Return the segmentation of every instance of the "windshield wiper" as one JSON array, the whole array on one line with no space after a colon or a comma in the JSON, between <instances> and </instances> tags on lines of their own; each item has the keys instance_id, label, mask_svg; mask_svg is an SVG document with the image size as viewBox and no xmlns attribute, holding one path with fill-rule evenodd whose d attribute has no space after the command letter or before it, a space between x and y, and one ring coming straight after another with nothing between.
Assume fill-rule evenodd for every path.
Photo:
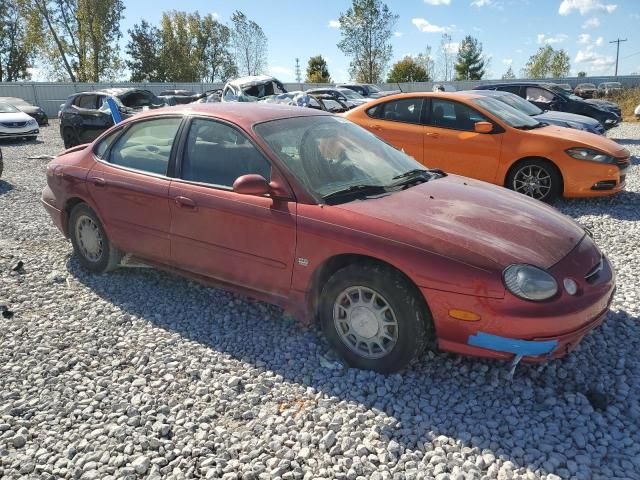
<instances>
[{"instance_id":1,"label":"windshield wiper","mask_svg":"<svg viewBox=\"0 0 640 480\"><path fill-rule=\"evenodd\" d=\"M422 180L426 181L446 175L443 171L436 169L413 169L401 174L394 177L392 179L397 181L389 185L389 187L393 187L405 185L413 182L417 180Z\"/></svg>"},{"instance_id":2,"label":"windshield wiper","mask_svg":"<svg viewBox=\"0 0 640 480\"><path fill-rule=\"evenodd\" d=\"M379 185L370 185L362 184L360 185L353 185L330 193L323 196L322 198L326 203L331 204L342 197L362 198L373 195L379 195L389 192L386 187Z\"/></svg>"}]
</instances>

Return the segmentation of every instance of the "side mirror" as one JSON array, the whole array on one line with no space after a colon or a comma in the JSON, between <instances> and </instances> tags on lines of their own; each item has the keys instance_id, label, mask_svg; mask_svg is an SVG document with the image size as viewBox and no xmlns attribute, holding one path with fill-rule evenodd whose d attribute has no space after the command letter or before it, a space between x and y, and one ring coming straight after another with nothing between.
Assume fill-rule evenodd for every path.
<instances>
[{"instance_id":1,"label":"side mirror","mask_svg":"<svg viewBox=\"0 0 640 480\"><path fill-rule=\"evenodd\" d=\"M234 192L238 194L260 196L265 195L270 193L271 187L263 176L256 174L248 174L239 177L235 180L232 187Z\"/></svg>"},{"instance_id":2,"label":"side mirror","mask_svg":"<svg viewBox=\"0 0 640 480\"><path fill-rule=\"evenodd\" d=\"M474 124L474 130L476 133L487 134L492 132L493 130L493 124L489 122L479 121Z\"/></svg>"}]
</instances>

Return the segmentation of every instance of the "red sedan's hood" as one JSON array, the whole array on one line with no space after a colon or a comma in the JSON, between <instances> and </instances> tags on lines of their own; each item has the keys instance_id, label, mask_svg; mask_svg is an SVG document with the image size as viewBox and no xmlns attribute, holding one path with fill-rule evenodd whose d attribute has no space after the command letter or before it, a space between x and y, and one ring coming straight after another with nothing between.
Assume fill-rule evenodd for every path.
<instances>
[{"instance_id":1,"label":"red sedan's hood","mask_svg":"<svg viewBox=\"0 0 640 480\"><path fill-rule=\"evenodd\" d=\"M406 190L378 198L351 202L334 207L357 214L367 219L369 224L374 220L375 233L485 269L502 269L513 263L525 263L547 268L555 264L569 253L584 235L582 228L553 208L524 196L490 184L454 175L450 175ZM355 217L348 215L355 223L359 223Z\"/></svg>"}]
</instances>

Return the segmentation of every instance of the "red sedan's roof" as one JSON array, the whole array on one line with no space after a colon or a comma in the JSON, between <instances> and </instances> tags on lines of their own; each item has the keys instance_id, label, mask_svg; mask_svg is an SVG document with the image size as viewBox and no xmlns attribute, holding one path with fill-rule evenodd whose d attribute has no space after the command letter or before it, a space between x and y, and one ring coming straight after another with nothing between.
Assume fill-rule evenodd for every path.
<instances>
[{"instance_id":1,"label":"red sedan's roof","mask_svg":"<svg viewBox=\"0 0 640 480\"><path fill-rule=\"evenodd\" d=\"M324 115L332 115L326 112L309 108L257 102L224 102L220 103L200 103L174 106L146 112L135 116L136 120L144 116L153 116L178 113L186 115L192 114L205 115L228 121L249 129L253 125L260 122L285 118Z\"/></svg>"}]
</instances>

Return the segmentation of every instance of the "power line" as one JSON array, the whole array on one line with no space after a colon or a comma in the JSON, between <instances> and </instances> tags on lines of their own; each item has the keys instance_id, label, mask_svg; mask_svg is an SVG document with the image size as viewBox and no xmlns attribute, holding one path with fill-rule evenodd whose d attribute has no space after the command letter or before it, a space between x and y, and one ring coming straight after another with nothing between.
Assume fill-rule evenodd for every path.
<instances>
[{"instance_id":1,"label":"power line","mask_svg":"<svg viewBox=\"0 0 640 480\"><path fill-rule=\"evenodd\" d=\"M616 62L615 73L616 78L618 75L618 67L619 55L620 43L625 41L626 43L627 39L622 39L618 38L617 40L608 42L611 43L609 44L616 43L617 45Z\"/></svg>"},{"instance_id":2,"label":"power line","mask_svg":"<svg viewBox=\"0 0 640 480\"><path fill-rule=\"evenodd\" d=\"M636 51L638 52L635 52L631 54L621 58L623 59L623 60L640 54L640 51Z\"/></svg>"}]
</instances>

